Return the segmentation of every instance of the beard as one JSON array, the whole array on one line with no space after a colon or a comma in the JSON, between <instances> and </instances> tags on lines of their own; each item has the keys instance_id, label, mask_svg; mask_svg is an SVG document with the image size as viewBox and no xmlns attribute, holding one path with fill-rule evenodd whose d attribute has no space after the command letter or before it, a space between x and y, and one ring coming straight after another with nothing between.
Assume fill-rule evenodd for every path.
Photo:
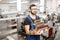
<instances>
[{"instance_id":1,"label":"beard","mask_svg":"<svg viewBox=\"0 0 60 40\"><path fill-rule=\"evenodd\" d=\"M36 15L36 13L31 12L32 15Z\"/></svg>"}]
</instances>

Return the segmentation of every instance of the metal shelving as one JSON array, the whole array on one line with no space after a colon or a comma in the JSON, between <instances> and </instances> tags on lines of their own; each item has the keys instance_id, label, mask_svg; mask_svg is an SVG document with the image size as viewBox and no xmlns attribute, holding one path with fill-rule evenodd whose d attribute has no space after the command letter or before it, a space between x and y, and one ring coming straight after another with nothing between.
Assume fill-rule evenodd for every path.
<instances>
[{"instance_id":1,"label":"metal shelving","mask_svg":"<svg viewBox=\"0 0 60 40\"><path fill-rule=\"evenodd\" d=\"M12 21L11 20L13 19L17 21L17 19L21 18L20 17L16 17L17 13L18 15L17 6L17 0L1 0L0 3L0 10L1 8L0 15L4 16L2 17L4 18L0 18L0 40L1 40L7 37L8 36L16 34L17 34L17 28L13 29L12 28L13 26L17 26L17 23L13 24L11 24ZM11 15L12 15L12 16L11 17ZM13 36L11 36L11 37L12 37Z\"/></svg>"}]
</instances>

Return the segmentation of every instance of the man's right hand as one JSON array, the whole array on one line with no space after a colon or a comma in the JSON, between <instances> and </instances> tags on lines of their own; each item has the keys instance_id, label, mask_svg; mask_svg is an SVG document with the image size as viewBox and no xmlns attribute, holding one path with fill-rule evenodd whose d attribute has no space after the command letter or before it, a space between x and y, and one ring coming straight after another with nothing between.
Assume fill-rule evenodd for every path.
<instances>
[{"instance_id":1,"label":"man's right hand","mask_svg":"<svg viewBox=\"0 0 60 40\"><path fill-rule=\"evenodd\" d=\"M43 30L39 31L34 31L35 35L39 35L43 34Z\"/></svg>"}]
</instances>

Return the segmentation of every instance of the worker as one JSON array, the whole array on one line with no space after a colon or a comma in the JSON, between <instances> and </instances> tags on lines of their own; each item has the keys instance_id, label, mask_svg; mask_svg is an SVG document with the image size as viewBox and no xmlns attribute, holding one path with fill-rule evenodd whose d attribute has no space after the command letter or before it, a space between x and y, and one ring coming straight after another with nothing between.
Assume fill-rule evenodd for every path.
<instances>
[{"instance_id":1,"label":"worker","mask_svg":"<svg viewBox=\"0 0 60 40\"><path fill-rule=\"evenodd\" d=\"M40 40L40 35L33 35L34 33L35 26L33 25L34 24L34 20L40 19L40 17L35 14L37 13L37 6L35 4L30 5L29 10L31 10L29 11L29 15L26 17L26 19L24 20L24 24L25 26L24 26L25 27L25 32L26 32L26 34L31 34L27 36L27 40ZM41 32L41 34L44 32ZM32 34L32 35L31 35Z\"/></svg>"}]
</instances>

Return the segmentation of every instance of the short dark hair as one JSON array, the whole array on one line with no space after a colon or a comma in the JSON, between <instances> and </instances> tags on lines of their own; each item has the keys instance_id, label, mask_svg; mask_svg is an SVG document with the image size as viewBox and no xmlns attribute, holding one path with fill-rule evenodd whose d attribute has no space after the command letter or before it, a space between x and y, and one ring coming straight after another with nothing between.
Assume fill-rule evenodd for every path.
<instances>
[{"instance_id":1,"label":"short dark hair","mask_svg":"<svg viewBox=\"0 0 60 40\"><path fill-rule=\"evenodd\" d=\"M29 8L30 9L32 8L30 7L37 6L35 4L31 4Z\"/></svg>"}]
</instances>

